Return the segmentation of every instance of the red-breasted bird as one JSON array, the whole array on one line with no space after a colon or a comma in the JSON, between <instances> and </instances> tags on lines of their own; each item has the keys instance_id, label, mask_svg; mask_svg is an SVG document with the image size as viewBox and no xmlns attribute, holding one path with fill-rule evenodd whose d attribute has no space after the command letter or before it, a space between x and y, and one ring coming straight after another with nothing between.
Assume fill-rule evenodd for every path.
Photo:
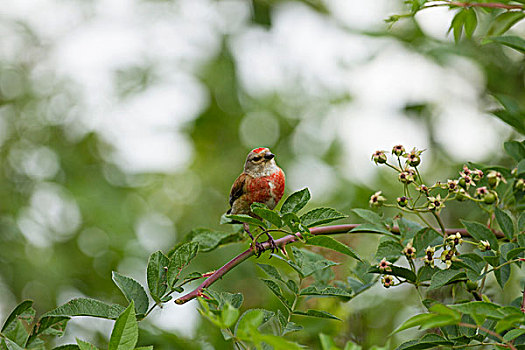
<instances>
[{"instance_id":1,"label":"red-breasted bird","mask_svg":"<svg viewBox=\"0 0 525 350\"><path fill-rule=\"evenodd\" d=\"M230 214L246 214L258 218L251 210L250 205L255 202L266 204L269 209L273 209L278 203L283 196L285 185L285 175L281 168L278 167L275 161L275 156L268 148L260 147L252 150L248 155L245 162L244 170L235 181L231 189L229 202L231 207L227 213ZM272 247L272 251L277 248L272 236L267 232L268 240ZM260 243L254 242L259 255L264 250ZM249 225L244 223L244 228L251 238L255 240L249 230Z\"/></svg>"}]
</instances>

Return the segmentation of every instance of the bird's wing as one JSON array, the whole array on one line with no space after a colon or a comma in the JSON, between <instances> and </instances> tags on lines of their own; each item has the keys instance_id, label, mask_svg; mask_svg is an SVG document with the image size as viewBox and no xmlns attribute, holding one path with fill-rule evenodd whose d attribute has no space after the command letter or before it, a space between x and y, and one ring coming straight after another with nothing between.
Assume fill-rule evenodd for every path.
<instances>
[{"instance_id":1,"label":"bird's wing","mask_svg":"<svg viewBox=\"0 0 525 350\"><path fill-rule=\"evenodd\" d=\"M246 180L251 176L245 173L242 173L235 181L232 186L230 193L230 201L229 199L230 206L233 206L234 201L240 197L245 193L245 188Z\"/></svg>"}]
</instances>

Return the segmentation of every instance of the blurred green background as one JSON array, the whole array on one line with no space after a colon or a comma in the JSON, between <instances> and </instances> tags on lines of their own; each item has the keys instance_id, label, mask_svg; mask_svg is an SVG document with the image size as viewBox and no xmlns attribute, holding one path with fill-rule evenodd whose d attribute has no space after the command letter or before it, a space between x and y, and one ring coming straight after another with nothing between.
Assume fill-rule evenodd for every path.
<instances>
[{"instance_id":1,"label":"blurred green background","mask_svg":"<svg viewBox=\"0 0 525 350\"><path fill-rule=\"evenodd\" d=\"M393 174L370 163L371 152L398 144L423 149L423 177L429 184L456 176L465 161L510 165L502 149L503 140L522 137L486 111L498 106L497 96L525 108L523 57L508 48L466 40L456 46L446 32L454 12L444 9L428 10L389 29L383 20L393 13L403 13L402 1L300 1L122 0L114 1L6 0L0 18L0 319L4 319L17 302L30 297L40 314L74 297L85 296L124 304L124 298L110 280L113 269L144 283L147 258L154 250L167 251L195 227L230 230L219 225L219 218L228 208L228 193L251 147L269 146L287 175L287 193L308 186L314 195L311 206L328 205L348 215L351 207L367 207L370 194L380 189L392 200L401 190ZM409 290L376 288L344 305L324 298L320 305L349 322L305 321L308 330L293 335L303 344L318 348L317 333L321 331L365 345L384 344L387 335L420 306ZM229 348L217 329L199 318L194 301L182 307L171 305L141 323L141 344L154 344L156 349ZM244 308L262 306L275 309L281 307L257 278L260 273L252 262L244 263L213 287L245 294ZM111 328L111 322L83 319L73 320L60 344L79 336L104 346ZM247 247L247 243L230 245L198 257L192 269L203 272L213 270ZM365 257L373 257L376 237L357 236L341 238ZM457 226L460 218L479 216L472 207L451 205L444 213L448 225ZM491 292L494 297L512 299L519 288L514 280L501 296L497 289ZM336 273L346 275L350 264L333 255L343 263ZM524 33L525 26L519 24L514 30Z\"/></svg>"}]
</instances>

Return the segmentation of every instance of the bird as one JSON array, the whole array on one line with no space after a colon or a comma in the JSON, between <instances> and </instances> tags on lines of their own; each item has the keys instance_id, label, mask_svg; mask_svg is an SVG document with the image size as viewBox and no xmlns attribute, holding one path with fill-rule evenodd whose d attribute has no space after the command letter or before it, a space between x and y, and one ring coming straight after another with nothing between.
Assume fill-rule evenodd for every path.
<instances>
[{"instance_id":1,"label":"bird","mask_svg":"<svg viewBox=\"0 0 525 350\"><path fill-rule=\"evenodd\" d=\"M245 214L260 219L258 216L251 211L251 205L256 202L264 204L270 209L274 209L284 194L285 184L285 175L283 171L276 163L274 154L266 147L259 147L250 151L246 158L243 171L234 182L231 188L229 199L229 203L231 207L226 214ZM259 256L264 250L262 244L255 241L249 229L249 225L244 222L243 227L254 243L256 250L256 255ZM270 233L265 232L273 252L277 247L273 238Z\"/></svg>"}]
</instances>

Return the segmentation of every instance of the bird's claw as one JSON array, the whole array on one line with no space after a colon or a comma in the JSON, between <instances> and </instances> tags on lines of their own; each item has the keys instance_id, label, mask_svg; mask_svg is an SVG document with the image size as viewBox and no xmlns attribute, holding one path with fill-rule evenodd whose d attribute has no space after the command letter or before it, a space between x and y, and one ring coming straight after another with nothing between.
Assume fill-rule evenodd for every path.
<instances>
[{"instance_id":1,"label":"bird's claw","mask_svg":"<svg viewBox=\"0 0 525 350\"><path fill-rule=\"evenodd\" d=\"M266 250L263 245L262 243L258 242L254 242L254 247L255 255L257 258Z\"/></svg>"},{"instance_id":2,"label":"bird's claw","mask_svg":"<svg viewBox=\"0 0 525 350\"><path fill-rule=\"evenodd\" d=\"M275 242L276 241L272 238L270 238L264 243L268 243L270 247L268 248L271 250L272 254L279 251L279 248Z\"/></svg>"}]
</instances>

